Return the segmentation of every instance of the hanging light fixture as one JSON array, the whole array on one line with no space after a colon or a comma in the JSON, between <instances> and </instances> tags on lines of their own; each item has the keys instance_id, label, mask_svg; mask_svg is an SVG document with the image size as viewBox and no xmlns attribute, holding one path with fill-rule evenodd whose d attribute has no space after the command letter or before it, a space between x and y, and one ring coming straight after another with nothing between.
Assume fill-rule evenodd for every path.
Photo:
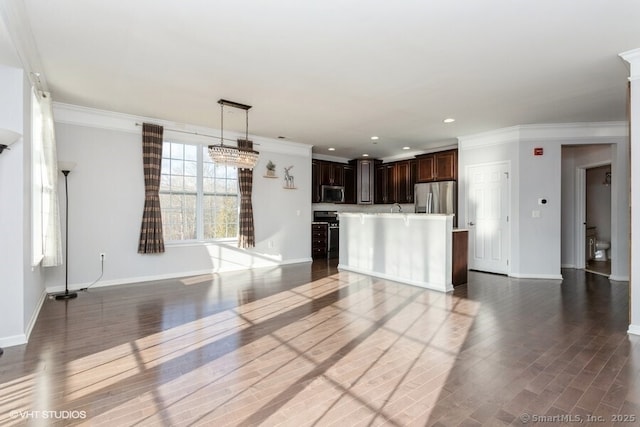
<instances>
[{"instance_id":1,"label":"hanging light fixture","mask_svg":"<svg viewBox=\"0 0 640 427\"><path fill-rule=\"evenodd\" d=\"M221 99L217 102L221 105L221 133L219 145L212 145L208 146L209 155L213 162L237 167L247 169L253 169L257 162L259 153L254 150L235 147L224 145L223 125L224 119L224 107L226 106L245 110L246 118L245 140L248 140L248 110L252 107L247 105L238 103L231 101Z\"/></svg>"}]
</instances>

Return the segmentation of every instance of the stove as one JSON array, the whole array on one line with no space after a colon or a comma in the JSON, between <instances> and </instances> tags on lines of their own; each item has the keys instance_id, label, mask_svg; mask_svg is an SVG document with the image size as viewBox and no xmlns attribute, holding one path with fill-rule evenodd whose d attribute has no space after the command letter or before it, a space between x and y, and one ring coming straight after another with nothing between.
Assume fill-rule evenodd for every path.
<instances>
[{"instance_id":1,"label":"stove","mask_svg":"<svg viewBox=\"0 0 640 427\"><path fill-rule=\"evenodd\" d=\"M328 258L334 258L338 257L339 245L339 221L337 211L314 211L314 222L326 222L328 225L328 242L327 253Z\"/></svg>"},{"instance_id":2,"label":"stove","mask_svg":"<svg viewBox=\"0 0 640 427\"><path fill-rule=\"evenodd\" d=\"M336 211L314 211L314 222L327 222L331 226L338 226L339 222L338 215Z\"/></svg>"}]
</instances>

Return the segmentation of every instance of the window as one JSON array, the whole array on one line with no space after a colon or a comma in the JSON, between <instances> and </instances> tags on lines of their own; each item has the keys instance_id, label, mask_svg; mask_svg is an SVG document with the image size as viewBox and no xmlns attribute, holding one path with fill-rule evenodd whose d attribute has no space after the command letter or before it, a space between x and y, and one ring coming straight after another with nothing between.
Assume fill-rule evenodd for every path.
<instances>
[{"instance_id":1,"label":"window","mask_svg":"<svg viewBox=\"0 0 640 427\"><path fill-rule=\"evenodd\" d=\"M32 238L31 245L32 252L31 257L32 267L40 264L45 267L61 265L62 261L61 230L59 216L57 190L57 183L59 176L56 154L55 134L50 94L38 91L34 87L32 91L31 108L31 123L32 127L31 142L31 170L32 174L31 215Z\"/></svg>"},{"instance_id":2,"label":"window","mask_svg":"<svg viewBox=\"0 0 640 427\"><path fill-rule=\"evenodd\" d=\"M31 264L34 266L38 265L44 256L44 228L43 223L45 219L45 214L43 211L44 203L43 205L44 194L43 171L46 166L45 163L43 144L43 132L42 125L43 119L42 112L39 100L34 90L32 94L31 106L32 140L31 166L32 170L32 256Z\"/></svg>"},{"instance_id":3,"label":"window","mask_svg":"<svg viewBox=\"0 0 640 427\"><path fill-rule=\"evenodd\" d=\"M160 199L165 241L205 240L231 238L238 238L238 215L239 207L238 180L236 167L215 164L210 160L206 146L168 142L163 143L163 152L160 191Z\"/></svg>"}]
</instances>

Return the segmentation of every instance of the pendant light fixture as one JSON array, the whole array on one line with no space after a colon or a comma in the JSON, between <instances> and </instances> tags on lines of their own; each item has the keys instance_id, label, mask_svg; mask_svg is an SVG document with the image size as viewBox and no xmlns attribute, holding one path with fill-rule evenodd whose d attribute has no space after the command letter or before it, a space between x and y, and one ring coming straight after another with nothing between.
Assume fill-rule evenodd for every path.
<instances>
[{"instance_id":1,"label":"pendant light fixture","mask_svg":"<svg viewBox=\"0 0 640 427\"><path fill-rule=\"evenodd\" d=\"M231 101L221 99L217 102L221 105L221 125L220 130L221 132L219 145L208 145L209 155L213 162L246 169L253 169L257 162L259 153L251 149L247 149L229 146L224 144L223 126L224 118L224 106L245 110L246 118L245 140L248 140L248 112L251 106Z\"/></svg>"}]
</instances>

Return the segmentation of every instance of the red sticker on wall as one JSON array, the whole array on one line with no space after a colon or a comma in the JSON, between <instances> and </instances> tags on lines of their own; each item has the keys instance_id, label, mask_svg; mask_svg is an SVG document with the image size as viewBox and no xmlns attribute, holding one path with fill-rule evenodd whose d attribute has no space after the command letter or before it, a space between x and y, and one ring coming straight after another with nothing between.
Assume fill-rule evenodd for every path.
<instances>
[{"instance_id":1,"label":"red sticker on wall","mask_svg":"<svg viewBox=\"0 0 640 427\"><path fill-rule=\"evenodd\" d=\"M534 149L534 156L542 156L543 154L543 148L541 147L537 147L535 148Z\"/></svg>"}]
</instances>

